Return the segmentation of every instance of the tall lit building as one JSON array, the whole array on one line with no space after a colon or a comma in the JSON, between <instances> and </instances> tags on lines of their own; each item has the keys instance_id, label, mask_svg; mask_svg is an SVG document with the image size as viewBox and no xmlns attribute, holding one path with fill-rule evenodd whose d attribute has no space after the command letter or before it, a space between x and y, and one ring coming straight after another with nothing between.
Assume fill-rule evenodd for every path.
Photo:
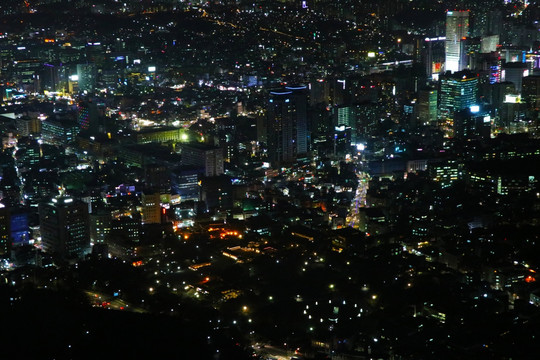
<instances>
[{"instance_id":1,"label":"tall lit building","mask_svg":"<svg viewBox=\"0 0 540 360\"><path fill-rule=\"evenodd\" d=\"M12 248L15 247L28 244L29 238L28 213L26 211L16 208L11 208L5 207L5 205L0 203L0 258L9 258Z\"/></svg>"},{"instance_id":2,"label":"tall lit building","mask_svg":"<svg viewBox=\"0 0 540 360\"><path fill-rule=\"evenodd\" d=\"M439 107L440 115L444 118L453 118L455 112L469 108L477 103L478 89L478 78L476 75L469 72L457 72L459 73L449 74L440 77L440 98Z\"/></svg>"},{"instance_id":3,"label":"tall lit building","mask_svg":"<svg viewBox=\"0 0 540 360\"><path fill-rule=\"evenodd\" d=\"M96 102L91 100L85 100L79 102L77 106L77 121L79 125L80 131L85 131L92 135L98 134L98 111Z\"/></svg>"},{"instance_id":4,"label":"tall lit building","mask_svg":"<svg viewBox=\"0 0 540 360\"><path fill-rule=\"evenodd\" d=\"M61 195L51 199L51 201L39 204L39 214L40 228L44 250L57 255L65 259L78 258L82 257L89 248L90 242L88 205L80 200L76 200L68 196Z\"/></svg>"},{"instance_id":5,"label":"tall lit building","mask_svg":"<svg viewBox=\"0 0 540 360\"><path fill-rule=\"evenodd\" d=\"M454 124L454 138L462 140L481 139L486 140L490 138L491 130L491 118L488 112L478 107L472 107L474 108L465 109L455 113Z\"/></svg>"},{"instance_id":6,"label":"tall lit building","mask_svg":"<svg viewBox=\"0 0 540 360\"><path fill-rule=\"evenodd\" d=\"M90 239L93 244L104 244L108 243L112 227L112 219L110 211L106 209L98 209L97 211L93 211L89 217L90 225Z\"/></svg>"},{"instance_id":7,"label":"tall lit building","mask_svg":"<svg viewBox=\"0 0 540 360\"><path fill-rule=\"evenodd\" d=\"M520 62L507 62L502 66L501 79L503 81L507 81L513 83L515 87L516 93L521 93L522 89L523 78L529 76L529 71L526 63Z\"/></svg>"},{"instance_id":8,"label":"tall lit building","mask_svg":"<svg viewBox=\"0 0 540 360\"><path fill-rule=\"evenodd\" d=\"M336 125L339 126L343 125L351 127L351 128L355 128L356 124L354 110L355 109L351 106L340 106L332 109L335 117Z\"/></svg>"},{"instance_id":9,"label":"tall lit building","mask_svg":"<svg viewBox=\"0 0 540 360\"><path fill-rule=\"evenodd\" d=\"M350 136L349 141L355 142L357 138L357 126L355 110L354 106L339 106L333 108L334 122L337 127L345 126L345 127L350 129Z\"/></svg>"},{"instance_id":10,"label":"tall lit building","mask_svg":"<svg viewBox=\"0 0 540 360\"><path fill-rule=\"evenodd\" d=\"M10 256L11 245L10 236L10 214L9 209L2 204L0 204L0 257L4 257L6 258Z\"/></svg>"},{"instance_id":11,"label":"tall lit building","mask_svg":"<svg viewBox=\"0 0 540 360\"><path fill-rule=\"evenodd\" d=\"M283 89L272 91L270 93L267 108L267 141L269 161L273 164L293 163L298 157L306 154L308 150L307 109L307 88L304 86L291 86Z\"/></svg>"},{"instance_id":12,"label":"tall lit building","mask_svg":"<svg viewBox=\"0 0 540 360\"><path fill-rule=\"evenodd\" d=\"M25 116L15 119L15 125L17 130L20 135L25 137L28 136L38 134L41 132L41 121L37 117L33 116L32 117L28 116Z\"/></svg>"},{"instance_id":13,"label":"tall lit building","mask_svg":"<svg viewBox=\"0 0 540 360\"><path fill-rule=\"evenodd\" d=\"M418 97L418 116L419 120L422 125L435 125L437 122L437 104L438 90L429 88L425 89L419 90Z\"/></svg>"},{"instance_id":14,"label":"tall lit building","mask_svg":"<svg viewBox=\"0 0 540 360\"><path fill-rule=\"evenodd\" d=\"M523 78L522 85L522 100L526 103L529 110L536 110L536 111L540 110L540 75L534 75L528 76Z\"/></svg>"},{"instance_id":15,"label":"tall lit building","mask_svg":"<svg viewBox=\"0 0 540 360\"><path fill-rule=\"evenodd\" d=\"M97 72L95 64L91 63L84 64L77 64L77 69L79 92L87 92L91 93L95 90L97 77Z\"/></svg>"},{"instance_id":16,"label":"tall lit building","mask_svg":"<svg viewBox=\"0 0 540 360\"><path fill-rule=\"evenodd\" d=\"M446 30L445 53L445 70L448 71L455 72L460 71L466 68L466 60L463 40L468 36L469 30L469 11L448 11L446 19Z\"/></svg>"},{"instance_id":17,"label":"tall lit building","mask_svg":"<svg viewBox=\"0 0 540 360\"><path fill-rule=\"evenodd\" d=\"M158 192L156 193L143 193L141 201L142 211L142 220L144 224L161 224L161 212L160 193Z\"/></svg>"}]
</instances>

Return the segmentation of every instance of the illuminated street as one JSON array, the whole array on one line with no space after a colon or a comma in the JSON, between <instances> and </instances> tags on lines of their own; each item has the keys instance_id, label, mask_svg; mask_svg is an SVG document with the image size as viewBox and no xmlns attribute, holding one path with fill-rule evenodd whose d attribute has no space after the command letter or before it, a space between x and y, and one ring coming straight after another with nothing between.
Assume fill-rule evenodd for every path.
<instances>
[{"instance_id":1,"label":"illuminated street","mask_svg":"<svg viewBox=\"0 0 540 360\"><path fill-rule=\"evenodd\" d=\"M360 209L367 205L366 197L369 186L369 173L361 171L357 174L358 180L358 185L356 191L355 196L351 204L351 208L347 217L347 221L346 225L355 228L359 228L359 223Z\"/></svg>"}]
</instances>

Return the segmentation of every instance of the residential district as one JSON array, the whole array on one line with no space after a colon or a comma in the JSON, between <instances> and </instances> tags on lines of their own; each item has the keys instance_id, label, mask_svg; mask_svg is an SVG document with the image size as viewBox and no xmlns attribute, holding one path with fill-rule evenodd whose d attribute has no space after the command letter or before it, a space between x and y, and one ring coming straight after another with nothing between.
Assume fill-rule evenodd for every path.
<instances>
[{"instance_id":1,"label":"residential district","mask_svg":"<svg viewBox=\"0 0 540 360\"><path fill-rule=\"evenodd\" d=\"M378 0L185 1L181 0L3 0L0 4L0 300L2 351L6 358L57 359L537 359L540 343L540 11L537 0Z\"/></svg>"}]
</instances>

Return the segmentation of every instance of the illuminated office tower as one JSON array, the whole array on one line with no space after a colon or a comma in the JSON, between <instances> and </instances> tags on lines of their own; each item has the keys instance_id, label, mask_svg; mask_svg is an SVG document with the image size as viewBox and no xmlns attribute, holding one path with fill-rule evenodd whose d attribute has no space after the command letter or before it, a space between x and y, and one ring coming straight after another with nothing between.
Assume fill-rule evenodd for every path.
<instances>
[{"instance_id":1,"label":"illuminated office tower","mask_svg":"<svg viewBox=\"0 0 540 360\"><path fill-rule=\"evenodd\" d=\"M111 212L106 209L100 208L92 212L89 217L90 227L90 239L93 244L107 244L110 237L112 226L112 219Z\"/></svg>"},{"instance_id":2,"label":"illuminated office tower","mask_svg":"<svg viewBox=\"0 0 540 360\"><path fill-rule=\"evenodd\" d=\"M273 164L281 164L295 162L298 156L306 154L308 149L307 114L307 90L305 86L292 86L279 90L271 91L268 102L267 115L267 140L269 160Z\"/></svg>"},{"instance_id":3,"label":"illuminated office tower","mask_svg":"<svg viewBox=\"0 0 540 360\"><path fill-rule=\"evenodd\" d=\"M91 63L85 64L77 64L77 70L79 90L81 92L88 92L90 93L94 91L96 86L97 72L95 64Z\"/></svg>"},{"instance_id":4,"label":"illuminated office tower","mask_svg":"<svg viewBox=\"0 0 540 360\"><path fill-rule=\"evenodd\" d=\"M418 118L422 125L437 125L437 111L438 109L437 104L438 90L429 88L425 89L419 90L418 97Z\"/></svg>"},{"instance_id":5,"label":"illuminated office tower","mask_svg":"<svg viewBox=\"0 0 540 360\"><path fill-rule=\"evenodd\" d=\"M463 45L464 45L463 40L468 36L469 28L469 11L448 11L446 19L446 30L445 53L445 67L446 71L457 72L466 68L465 53Z\"/></svg>"},{"instance_id":6,"label":"illuminated office tower","mask_svg":"<svg viewBox=\"0 0 540 360\"><path fill-rule=\"evenodd\" d=\"M43 246L46 251L57 255L65 259L78 258L82 257L89 247L90 243L88 205L80 200L76 200L67 196L62 195L53 198L48 202L39 205L39 220Z\"/></svg>"},{"instance_id":7,"label":"illuminated office tower","mask_svg":"<svg viewBox=\"0 0 540 360\"><path fill-rule=\"evenodd\" d=\"M469 108L477 103L478 89L478 77L474 74L467 72L458 72L460 73L448 74L440 78L440 100L439 107L440 115L444 118L453 118L455 112Z\"/></svg>"}]
</instances>

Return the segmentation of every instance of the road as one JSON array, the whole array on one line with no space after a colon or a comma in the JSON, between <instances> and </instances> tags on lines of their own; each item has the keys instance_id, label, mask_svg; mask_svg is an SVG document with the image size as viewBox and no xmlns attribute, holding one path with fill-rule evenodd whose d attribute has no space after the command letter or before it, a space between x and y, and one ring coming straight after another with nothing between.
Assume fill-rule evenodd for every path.
<instances>
[{"instance_id":1,"label":"road","mask_svg":"<svg viewBox=\"0 0 540 360\"><path fill-rule=\"evenodd\" d=\"M265 359L288 360L294 355L294 352L278 347L266 344L254 344L252 346L255 352L260 355Z\"/></svg>"},{"instance_id":2,"label":"road","mask_svg":"<svg viewBox=\"0 0 540 360\"><path fill-rule=\"evenodd\" d=\"M122 310L132 312L143 313L147 312L144 309L131 305L124 300L120 298L106 295L102 293L93 291L85 291L93 307L99 307L116 310Z\"/></svg>"},{"instance_id":3,"label":"road","mask_svg":"<svg viewBox=\"0 0 540 360\"><path fill-rule=\"evenodd\" d=\"M351 204L350 210L346 220L348 226L355 228L359 228L359 216L360 208L366 207L367 203L366 197L369 186L369 174L365 172L361 171L357 173L358 180L358 184L355 196Z\"/></svg>"}]
</instances>

